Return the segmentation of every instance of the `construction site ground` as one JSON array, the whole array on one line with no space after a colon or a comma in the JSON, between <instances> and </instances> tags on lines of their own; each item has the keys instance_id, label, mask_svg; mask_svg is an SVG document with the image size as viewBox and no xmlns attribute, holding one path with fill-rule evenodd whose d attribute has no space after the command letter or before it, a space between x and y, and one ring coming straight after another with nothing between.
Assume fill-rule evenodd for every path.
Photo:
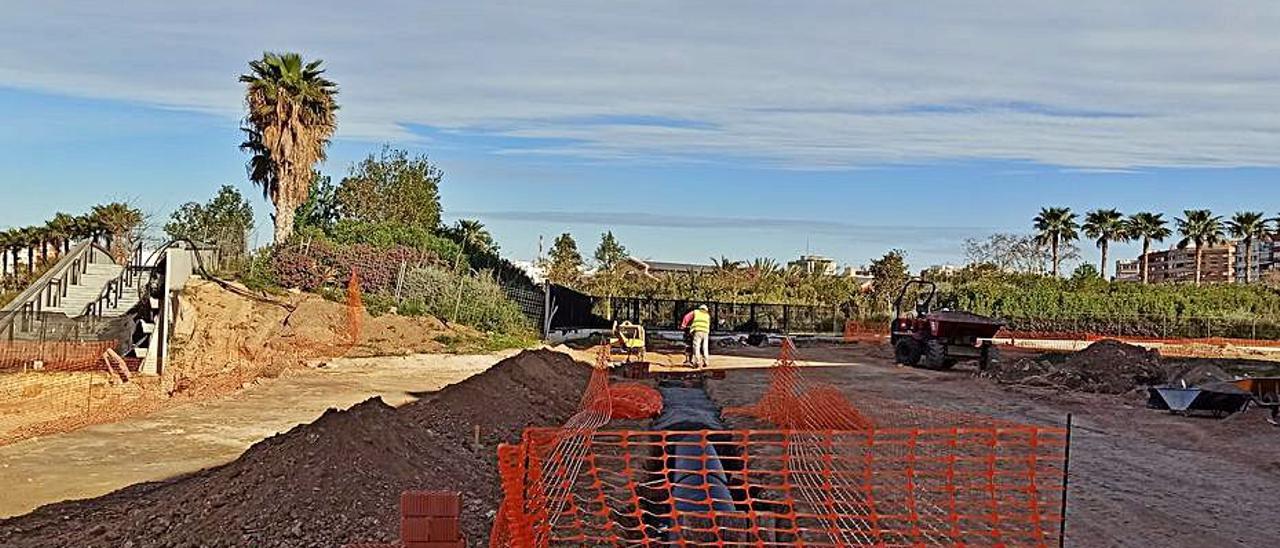
<instances>
[{"instance_id":1,"label":"construction site ground","mask_svg":"<svg viewBox=\"0 0 1280 548\"><path fill-rule=\"evenodd\" d=\"M183 405L144 416L0 446L0 485L16 487L0 498L0 518L24 514L44 504L99 496L135 483L157 481L232 461L257 441L313 421L329 408L346 408L375 396L396 407L485 370L516 351L506 351L493 354L467 355L420 354L400 357L336 358L319 368L302 370L274 379L265 379L227 397Z\"/></svg>"},{"instance_id":2,"label":"construction site ground","mask_svg":"<svg viewBox=\"0 0 1280 548\"><path fill-rule=\"evenodd\" d=\"M135 547L197 545L330 546L343 542L395 539L394 500L398 489L454 487L471 497L463 513L472 545L483 545L496 501L495 442L513 441L521 425L554 425L568 416L585 381L581 372L559 373L574 366L534 354L495 377L491 371L405 407L409 415L369 407L368 403L258 444L233 464L156 484L135 486L95 500L56 504L15 519L0 521L0 546L47 546L51 543L117 547L127 537ZM797 353L810 379L838 385L856 406L861 393L920 406L982 414L1023 422L1058 425L1074 413L1068 520L1068 546L1272 546L1280 534L1280 505L1270 503L1280 488L1280 428L1270 426L1259 409L1220 419L1176 416L1144 408L1141 394L1105 395L1003 386L976 376L971 368L932 372L895 366L890 349L880 344L804 346ZM221 413L213 404L32 441L27 449L5 448L0 483L7 486L39 485L43 495L13 508L98 493L134 481L176 475L229 459L249 442L312 417L324 406L344 406L372 393L395 393L402 397L484 369L494 356L448 370L446 358L422 358L422 367L383 358L357 363L372 380L346 391L311 385L310 408L285 420L269 415L297 406L286 399L302 377L284 377L264 383L254 402L255 387L231 398ZM778 348L713 348L713 366L731 369L723 380L710 382L710 395L722 407L754 403L769 382L768 369ZM146 436L163 440L163 450L181 453L158 470L128 456ZM481 448L465 448L473 424L485 427ZM342 379L345 364L314 378ZM414 429L430 429L423 439L454 441L420 444ZM657 355L656 361L677 364L679 357ZM260 415L253 407L266 404L277 410ZM96 493L81 490L84 482L97 482ZM195 503L195 511L168 507ZM564 350L581 359L590 352ZM80 467L77 472L55 470L67 466ZM1030 354L1006 353L1005 360ZM439 463L446 453L457 459ZM149 538L132 537L145 530Z\"/></svg>"}]
</instances>

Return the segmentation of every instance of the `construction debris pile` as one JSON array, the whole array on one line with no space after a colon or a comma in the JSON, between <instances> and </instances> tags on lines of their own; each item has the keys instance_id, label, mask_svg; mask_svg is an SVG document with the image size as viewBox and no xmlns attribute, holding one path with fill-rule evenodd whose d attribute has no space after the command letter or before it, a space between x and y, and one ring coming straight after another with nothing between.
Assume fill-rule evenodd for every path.
<instances>
[{"instance_id":1,"label":"construction debris pile","mask_svg":"<svg viewBox=\"0 0 1280 548\"><path fill-rule=\"evenodd\" d=\"M396 505L402 491L413 489L449 489L463 492L463 531L473 545L487 545L493 513L502 497L495 448L499 442L515 442L527 425L560 425L576 412L590 372L565 355L547 351L530 351L504 361L487 371L404 407L393 408L374 398L344 411L330 410L316 421L260 442L231 463L161 483L135 485L100 498L49 505L21 517L0 521L0 547L86 546L145 548L166 546L253 547L339 546L358 541L389 541L399 537L400 515Z\"/></svg>"},{"instance_id":2,"label":"construction debris pile","mask_svg":"<svg viewBox=\"0 0 1280 548\"><path fill-rule=\"evenodd\" d=\"M1163 383L1167 373L1161 361L1159 352L1113 340L1101 340L1078 352L1065 356L1049 355L994 364L981 374L1003 384L1052 388L1064 390L1112 394L1122 394L1141 387Z\"/></svg>"}]
</instances>

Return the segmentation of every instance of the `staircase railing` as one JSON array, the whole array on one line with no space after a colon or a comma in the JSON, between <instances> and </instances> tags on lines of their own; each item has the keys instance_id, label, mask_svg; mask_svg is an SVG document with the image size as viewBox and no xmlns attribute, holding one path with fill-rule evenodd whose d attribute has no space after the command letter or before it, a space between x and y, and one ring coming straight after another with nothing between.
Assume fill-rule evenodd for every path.
<instances>
[{"instance_id":1,"label":"staircase railing","mask_svg":"<svg viewBox=\"0 0 1280 548\"><path fill-rule=\"evenodd\" d=\"M130 287L136 289L136 282L144 271L142 247L140 242L130 253L128 259L119 274L105 285L97 299L87 304L81 314L99 319L107 308L114 308L118 306L123 292Z\"/></svg>"},{"instance_id":2,"label":"staircase railing","mask_svg":"<svg viewBox=\"0 0 1280 548\"><path fill-rule=\"evenodd\" d=\"M99 256L110 257L109 251L87 239L74 246L60 258L58 262L0 310L0 338L13 339L15 327L21 327L26 331L33 319L46 309L59 307L68 294L70 285L78 285L91 264L97 262ZM21 321L25 325L17 325Z\"/></svg>"}]
</instances>

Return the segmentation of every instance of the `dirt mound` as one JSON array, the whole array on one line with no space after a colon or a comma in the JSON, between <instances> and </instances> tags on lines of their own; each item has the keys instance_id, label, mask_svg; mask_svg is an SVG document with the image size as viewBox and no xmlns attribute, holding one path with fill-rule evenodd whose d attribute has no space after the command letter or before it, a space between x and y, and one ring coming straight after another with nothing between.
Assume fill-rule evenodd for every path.
<instances>
[{"instance_id":1,"label":"dirt mound","mask_svg":"<svg viewBox=\"0 0 1280 548\"><path fill-rule=\"evenodd\" d=\"M1113 340L1102 340L1068 356L1043 356L1036 359L1026 358L1011 362L1000 362L982 374L1003 384L1049 387L1065 390L1114 394L1124 393L1141 386L1163 383L1165 379L1165 369L1161 364L1159 352Z\"/></svg>"},{"instance_id":2,"label":"dirt mound","mask_svg":"<svg viewBox=\"0 0 1280 548\"><path fill-rule=\"evenodd\" d=\"M472 545L486 545L493 514L502 498L496 462L496 443L516 441L526 425L560 425L576 411L590 371L563 354L541 350L523 352L472 378L398 409L372 399L344 411L331 410L314 422L257 443L234 462L165 482L135 485L100 498L49 505L27 515L0 522L0 545L8 547L64 546L159 547L181 546L330 547L358 541L389 541L398 538L398 494L405 489L454 489L464 492L464 527ZM473 445L477 426L482 440L479 446Z\"/></svg>"},{"instance_id":3,"label":"dirt mound","mask_svg":"<svg viewBox=\"0 0 1280 548\"><path fill-rule=\"evenodd\" d=\"M355 357L439 352L445 349L442 339L464 340L481 336L470 328L447 326L434 317L371 316L359 309L355 318L347 304L329 301L314 294L297 294L260 300L254 300L207 281L192 281L184 291L182 310L174 333L174 352L167 373L172 379L172 391L192 395L219 394L259 377L275 377L290 369L301 367L312 361L341 356Z\"/></svg>"}]
</instances>

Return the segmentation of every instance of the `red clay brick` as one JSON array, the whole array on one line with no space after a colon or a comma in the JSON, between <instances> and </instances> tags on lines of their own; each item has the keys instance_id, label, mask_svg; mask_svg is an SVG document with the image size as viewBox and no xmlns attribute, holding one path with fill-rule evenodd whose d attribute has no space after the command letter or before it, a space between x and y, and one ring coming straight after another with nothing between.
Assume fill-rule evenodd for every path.
<instances>
[{"instance_id":1,"label":"red clay brick","mask_svg":"<svg viewBox=\"0 0 1280 548\"><path fill-rule=\"evenodd\" d=\"M404 491L401 497L401 511L403 517L458 517L461 512L461 494L457 492L431 491Z\"/></svg>"},{"instance_id":2,"label":"red clay brick","mask_svg":"<svg viewBox=\"0 0 1280 548\"><path fill-rule=\"evenodd\" d=\"M436 517L403 517L401 523L401 541L406 542L445 541L455 541L461 538L459 519L455 517L440 518Z\"/></svg>"},{"instance_id":3,"label":"red clay brick","mask_svg":"<svg viewBox=\"0 0 1280 548\"><path fill-rule=\"evenodd\" d=\"M343 548L403 548L403 544L397 543L357 543L355 544L348 544L343 546Z\"/></svg>"},{"instance_id":4,"label":"red clay brick","mask_svg":"<svg viewBox=\"0 0 1280 548\"><path fill-rule=\"evenodd\" d=\"M408 542L404 543L404 548L466 548L466 540L464 538L454 541L415 542Z\"/></svg>"}]
</instances>

